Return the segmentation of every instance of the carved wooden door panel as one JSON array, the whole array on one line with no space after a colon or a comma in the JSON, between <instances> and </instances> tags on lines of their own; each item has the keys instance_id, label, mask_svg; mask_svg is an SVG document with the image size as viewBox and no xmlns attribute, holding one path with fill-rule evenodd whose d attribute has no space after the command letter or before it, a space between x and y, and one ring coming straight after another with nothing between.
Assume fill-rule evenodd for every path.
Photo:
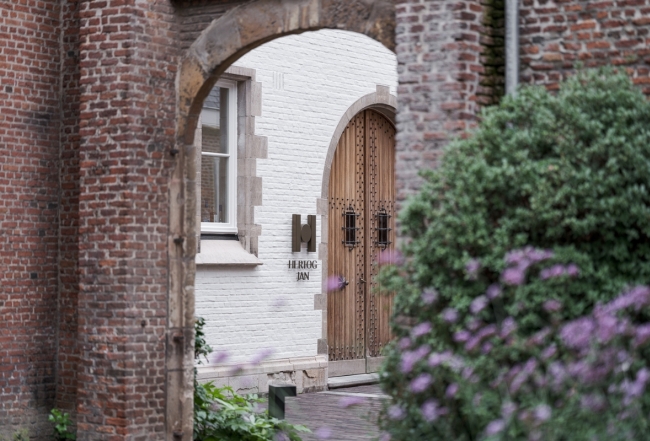
<instances>
[{"instance_id":1,"label":"carved wooden door panel","mask_svg":"<svg viewBox=\"0 0 650 441\"><path fill-rule=\"evenodd\" d=\"M387 119L375 111L368 110L355 115L341 137L334 156L331 171L329 189L328 270L328 277L340 278L339 289L330 290L328 297L328 348L330 376L345 375L376 370L381 350L391 337L388 322L392 299L377 292L373 278L378 269L377 263L382 251L392 249L394 240L394 144L395 130Z\"/></svg>"},{"instance_id":2,"label":"carved wooden door panel","mask_svg":"<svg viewBox=\"0 0 650 441\"><path fill-rule=\"evenodd\" d=\"M379 268L378 263L383 253L390 253L394 246L395 218L394 214L395 188L394 170L395 156L394 152L395 138L395 129L385 117L374 111L366 111L366 229L367 233L366 250L366 271L368 283L366 294L366 354L369 359L367 365L368 372L377 370L379 363L372 363L370 358L380 357L382 348L391 340L389 321L393 297L379 291L375 278Z\"/></svg>"}]
</instances>

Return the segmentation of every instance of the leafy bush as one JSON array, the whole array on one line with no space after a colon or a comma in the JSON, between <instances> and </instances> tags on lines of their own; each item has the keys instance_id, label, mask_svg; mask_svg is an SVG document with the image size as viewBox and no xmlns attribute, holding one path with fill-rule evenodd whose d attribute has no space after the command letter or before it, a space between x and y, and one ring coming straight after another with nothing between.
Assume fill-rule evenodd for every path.
<instances>
[{"instance_id":1,"label":"leafy bush","mask_svg":"<svg viewBox=\"0 0 650 441\"><path fill-rule=\"evenodd\" d=\"M57 441L76 440L76 433L72 429L72 421L69 414L62 412L54 407L48 417L48 421L54 424L54 439Z\"/></svg>"},{"instance_id":2,"label":"leafy bush","mask_svg":"<svg viewBox=\"0 0 650 441\"><path fill-rule=\"evenodd\" d=\"M256 395L241 396L235 393L233 389L229 387L218 388L211 383L198 385L195 395L194 439L205 441L261 441L272 440L301 441L298 432L309 432L304 426L290 424L284 421L269 417L266 410L259 405L265 401Z\"/></svg>"},{"instance_id":3,"label":"leafy bush","mask_svg":"<svg viewBox=\"0 0 650 441\"><path fill-rule=\"evenodd\" d=\"M399 341L398 378L404 383L392 390L396 403L385 411L384 426L396 440L528 440L555 441L640 440L645 438L650 425L650 399L644 394L650 375L648 356L650 352L650 322L644 321L642 312L650 308L650 287L636 286L606 305L599 305L589 314L568 322L562 320L563 305L554 299L545 302L542 312L548 316L548 326L530 336L511 316L499 321L496 317L513 293L524 286L520 278L509 278L509 270L515 268L527 277L535 276L557 288L580 276L576 265L548 265L553 256L552 252L529 248L511 253L505 259L508 266L502 274L503 284L493 285L486 296L473 300L465 326L457 326L459 313L449 307L428 321L411 328L410 336ZM448 337L449 341L445 350L431 350L431 335ZM439 299L429 291L424 296L428 305L435 308Z\"/></svg>"},{"instance_id":4,"label":"leafy bush","mask_svg":"<svg viewBox=\"0 0 650 441\"><path fill-rule=\"evenodd\" d=\"M390 348L381 379L384 389L393 397L394 405L386 412L383 424L396 440L437 439L476 440L486 436L486 426L503 418L501 408L512 400L511 379L498 377L531 361L529 378L546 378L548 365L540 360L542 350L555 343L562 363L593 360L594 354L573 352L562 345L558 333L566 323L592 314L596 305L608 303L629 286L646 283L650 278L650 129L650 104L625 76L603 70L580 73L562 85L556 97L539 88L528 88L483 113L481 125L471 137L449 144L439 169L425 173L427 183L400 216L404 234L412 239L404 246L405 264L382 269L380 280L385 290L396 292L394 330L399 342ZM567 431L579 415L578 409L536 397L549 387L535 384L515 403L519 412L534 409L533 404L551 406L555 435L544 432L545 439L582 439ZM630 333L598 349L624 348L636 362L624 378L607 376L603 383L637 380L631 377L647 364L647 349L630 350ZM535 431L507 425L508 440L537 436ZM646 308L629 317L631 329L648 322L650 314ZM517 327L511 342L501 339L495 334L513 323ZM586 396L579 382L566 390L577 397ZM423 415L436 415L442 407L450 415L430 422ZM543 307L553 300L563 308L551 312ZM440 353L452 358L441 365L435 364ZM537 345L530 346L530 339L548 333ZM453 404L445 397L452 384ZM504 259L508 250L520 250Z\"/></svg>"},{"instance_id":5,"label":"leafy bush","mask_svg":"<svg viewBox=\"0 0 650 441\"><path fill-rule=\"evenodd\" d=\"M194 441L301 441L298 432L310 432L306 427L289 423L269 416L267 411L259 405L265 401L256 395L241 396L230 387L217 388L212 382L202 384L197 382L195 369L194 394ZM205 322L201 317L195 320L195 357L201 364L200 357L207 359L212 350L205 340L203 329Z\"/></svg>"},{"instance_id":6,"label":"leafy bush","mask_svg":"<svg viewBox=\"0 0 650 441\"><path fill-rule=\"evenodd\" d=\"M624 74L616 75L606 71L590 71L578 75L563 84L556 97L537 87L525 88L515 97L506 97L500 106L488 109L483 113L480 128L469 138L454 142L446 149L440 168L426 173L427 182L400 217L404 233L413 239L404 250L411 259L408 270L413 289L407 297L403 288L397 307L400 314L416 316L419 306L417 293L420 288L435 286L450 305L465 311L472 300L497 281L504 264L502 258L508 250L531 246L556 249L558 260L575 262L581 267L582 277L559 295L568 300L565 317L582 315L596 302L610 300L628 283L643 283L650 278L650 193L650 104ZM531 282L525 292L519 292L524 320L534 327L543 325L537 313L545 299L545 288ZM479 281L470 281L463 272L470 258L477 258L482 262Z\"/></svg>"}]
</instances>

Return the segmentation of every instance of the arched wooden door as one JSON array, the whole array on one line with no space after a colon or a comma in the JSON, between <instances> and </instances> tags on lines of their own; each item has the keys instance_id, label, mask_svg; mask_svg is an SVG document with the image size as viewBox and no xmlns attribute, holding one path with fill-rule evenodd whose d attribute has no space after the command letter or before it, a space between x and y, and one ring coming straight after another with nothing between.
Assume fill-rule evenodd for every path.
<instances>
[{"instance_id":1,"label":"arched wooden door","mask_svg":"<svg viewBox=\"0 0 650 441\"><path fill-rule=\"evenodd\" d=\"M381 350L391 338L389 320L393 298L377 291L377 285L374 278L378 270L378 261L382 252L392 250L395 241L394 212L395 187L394 172L395 128L385 117L373 110L365 110L356 115L349 124L339 140L332 164L329 187L328 277L340 278L339 288L329 291L327 305L329 376L348 375L376 371L380 362Z\"/></svg>"}]
</instances>

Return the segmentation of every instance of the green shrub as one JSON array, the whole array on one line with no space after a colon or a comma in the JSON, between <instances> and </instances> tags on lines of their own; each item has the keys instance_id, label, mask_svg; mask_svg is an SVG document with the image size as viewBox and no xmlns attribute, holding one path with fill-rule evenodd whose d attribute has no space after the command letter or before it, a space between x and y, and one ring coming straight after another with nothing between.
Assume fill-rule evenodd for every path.
<instances>
[{"instance_id":1,"label":"green shrub","mask_svg":"<svg viewBox=\"0 0 650 441\"><path fill-rule=\"evenodd\" d=\"M310 432L306 427L289 423L269 416L267 411L259 405L265 401L256 395L241 396L230 387L217 388L212 382L202 384L197 381L195 368L194 393L194 431L193 440L201 441L301 441L298 432ZM207 360L212 349L205 340L203 329L206 321L202 318L197 318L195 322L195 358L201 364L201 356Z\"/></svg>"},{"instance_id":2,"label":"green shrub","mask_svg":"<svg viewBox=\"0 0 650 441\"><path fill-rule=\"evenodd\" d=\"M604 70L583 72L564 83L556 96L538 87L522 89L516 97L506 97L499 106L485 110L479 127L471 137L450 143L439 169L425 173L426 182L419 194L412 199L400 217L403 233L411 238L404 247L405 265L384 268L379 279L386 290L396 292L394 330L405 352L413 351L412 324L430 322L435 329L416 340L422 352L462 352L475 368L488 373L495 354L466 353L463 343L454 341L454 333L493 323L500 326L507 317L516 322L522 340L550 326L551 320L568 321L590 313L597 303L609 302L629 285L648 283L650 271L650 105L625 75ZM393 415L405 417L398 422L385 418L382 422L395 439L445 439L429 425L421 423L421 397L409 393L409 383L418 375L428 372L415 368L407 374L400 370L403 354L397 345L391 346L381 383L394 400ZM553 257L543 262L550 268L561 264L579 268L579 277L541 278L539 271L523 271L507 267L506 252L528 246L553 251ZM452 439L478 439L486 424L498 417L497 405L480 407L482 414L476 414L470 398L464 404L471 419ZM470 311L471 302L486 302L486 293L498 288L500 282L507 282L508 289L496 306L484 311L479 323ZM513 347L501 346L503 361L525 363L528 353L519 353ZM553 318L542 306L551 299L564 306ZM453 323L440 321L441 313L457 315ZM649 314L641 312L637 320L646 323Z\"/></svg>"},{"instance_id":3,"label":"green shrub","mask_svg":"<svg viewBox=\"0 0 650 441\"><path fill-rule=\"evenodd\" d=\"M284 421L269 417L267 411L259 405L265 401L256 395L241 396L235 393L233 389L229 387L218 388L211 383L197 385L194 398L195 402L194 423L194 439L204 441L273 441L280 440L301 441L298 432L309 432L304 426L290 424Z\"/></svg>"},{"instance_id":4,"label":"green shrub","mask_svg":"<svg viewBox=\"0 0 650 441\"><path fill-rule=\"evenodd\" d=\"M72 421L69 414L61 411L55 408L51 410L51 412L48 418L49 421L54 424L54 439L57 441L76 440L76 435L72 428Z\"/></svg>"}]
</instances>

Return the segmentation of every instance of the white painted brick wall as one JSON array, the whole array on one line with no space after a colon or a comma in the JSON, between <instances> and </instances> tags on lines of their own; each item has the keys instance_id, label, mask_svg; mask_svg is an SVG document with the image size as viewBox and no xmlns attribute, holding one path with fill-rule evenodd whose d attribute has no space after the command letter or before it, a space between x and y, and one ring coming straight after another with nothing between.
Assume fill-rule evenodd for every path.
<instances>
[{"instance_id":1,"label":"white painted brick wall","mask_svg":"<svg viewBox=\"0 0 650 441\"><path fill-rule=\"evenodd\" d=\"M321 337L321 310L314 310L314 295L321 293L321 261L317 271L310 271L310 281L296 281L296 270L288 270L289 259L317 259L318 253L307 253L305 244L301 253L291 254L291 214L301 214L305 224L307 214L316 214L316 201L320 196L326 153L336 127L347 109L360 97L376 91L376 85L389 86L394 95L397 80L395 55L379 43L365 36L344 31L323 30L274 40L254 50L235 63L238 66L256 69L257 81L263 84L262 116L256 118L256 135L268 137L268 159L257 161L257 175L263 178L263 206L256 207L255 222L263 226L259 242L259 258L265 264L254 268L234 268L198 267L196 281L196 315L206 318L206 333L208 342L216 351L227 351L235 356L230 361L242 362L248 360L258 351L269 348L275 351L271 358L315 356L317 339ZM320 244L320 216L318 216L318 240Z\"/></svg>"}]
</instances>

